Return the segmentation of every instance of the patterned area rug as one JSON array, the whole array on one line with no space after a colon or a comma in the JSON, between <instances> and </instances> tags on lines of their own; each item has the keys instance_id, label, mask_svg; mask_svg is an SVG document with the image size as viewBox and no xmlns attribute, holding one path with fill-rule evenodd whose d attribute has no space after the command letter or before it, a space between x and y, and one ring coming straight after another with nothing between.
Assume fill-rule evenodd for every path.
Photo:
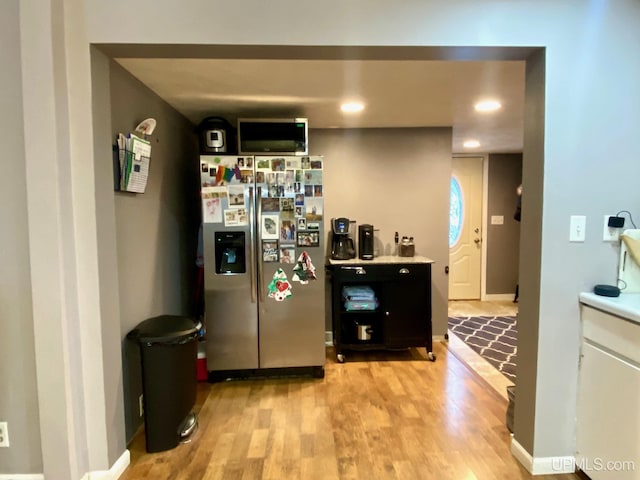
<instances>
[{"instance_id":1,"label":"patterned area rug","mask_svg":"<svg viewBox=\"0 0 640 480\"><path fill-rule=\"evenodd\" d=\"M515 373L517 350L517 342L516 317L506 317L502 316L492 317L479 316L481 317L449 317L449 330L501 372L505 376L515 384Z\"/></svg>"}]
</instances>

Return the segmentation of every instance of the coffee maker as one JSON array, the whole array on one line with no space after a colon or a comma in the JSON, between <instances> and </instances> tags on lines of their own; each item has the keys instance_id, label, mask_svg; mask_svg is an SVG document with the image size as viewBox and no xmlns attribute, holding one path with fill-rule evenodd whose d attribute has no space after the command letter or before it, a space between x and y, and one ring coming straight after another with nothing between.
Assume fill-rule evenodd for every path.
<instances>
[{"instance_id":1,"label":"coffee maker","mask_svg":"<svg viewBox=\"0 0 640 480\"><path fill-rule=\"evenodd\" d=\"M350 222L348 218L341 217L331 219L332 231L332 239L331 258L337 260L346 260L355 258L355 251L353 239L349 236Z\"/></svg>"}]
</instances>

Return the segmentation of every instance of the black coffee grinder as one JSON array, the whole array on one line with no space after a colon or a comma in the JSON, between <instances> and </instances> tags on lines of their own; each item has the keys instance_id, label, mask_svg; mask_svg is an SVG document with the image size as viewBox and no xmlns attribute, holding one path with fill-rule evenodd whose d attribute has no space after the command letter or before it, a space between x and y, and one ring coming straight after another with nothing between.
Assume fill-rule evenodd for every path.
<instances>
[{"instance_id":1,"label":"black coffee grinder","mask_svg":"<svg viewBox=\"0 0 640 480\"><path fill-rule=\"evenodd\" d=\"M341 217L331 219L332 229L332 239L331 258L337 260L346 260L355 258L355 251L353 239L349 236L350 222L348 218Z\"/></svg>"},{"instance_id":2,"label":"black coffee grinder","mask_svg":"<svg viewBox=\"0 0 640 480\"><path fill-rule=\"evenodd\" d=\"M370 260L374 258L374 229L373 225L369 224L363 224L358 226L358 244L359 258L365 260Z\"/></svg>"}]
</instances>

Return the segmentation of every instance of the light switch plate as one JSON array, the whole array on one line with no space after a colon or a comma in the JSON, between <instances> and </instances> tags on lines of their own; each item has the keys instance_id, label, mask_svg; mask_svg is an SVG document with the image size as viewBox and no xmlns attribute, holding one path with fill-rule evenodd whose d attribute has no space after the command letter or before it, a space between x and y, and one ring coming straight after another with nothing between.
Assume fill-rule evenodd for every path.
<instances>
[{"instance_id":1,"label":"light switch plate","mask_svg":"<svg viewBox=\"0 0 640 480\"><path fill-rule=\"evenodd\" d=\"M492 215L491 218L491 224L494 225L503 225L504 223L504 216L500 215Z\"/></svg>"},{"instance_id":2,"label":"light switch plate","mask_svg":"<svg viewBox=\"0 0 640 480\"><path fill-rule=\"evenodd\" d=\"M572 215L570 218L570 229L569 242L585 242L586 222L586 216L580 215Z\"/></svg>"}]
</instances>

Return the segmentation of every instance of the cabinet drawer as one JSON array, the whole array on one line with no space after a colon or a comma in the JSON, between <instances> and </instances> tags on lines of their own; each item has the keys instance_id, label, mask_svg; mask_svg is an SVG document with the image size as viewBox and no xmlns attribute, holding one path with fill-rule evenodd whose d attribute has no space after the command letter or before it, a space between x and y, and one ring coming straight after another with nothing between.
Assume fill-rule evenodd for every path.
<instances>
[{"instance_id":1,"label":"cabinet drawer","mask_svg":"<svg viewBox=\"0 0 640 480\"><path fill-rule=\"evenodd\" d=\"M336 279L342 282L391 281L400 281L404 280L411 281L419 280L424 281L430 281L430 264L403 264L381 265L373 265L361 264L363 265L335 266L333 270L333 274Z\"/></svg>"},{"instance_id":2,"label":"cabinet drawer","mask_svg":"<svg viewBox=\"0 0 640 480\"><path fill-rule=\"evenodd\" d=\"M581 304L583 337L592 343L598 345L640 364L640 325L616 316Z\"/></svg>"}]
</instances>

